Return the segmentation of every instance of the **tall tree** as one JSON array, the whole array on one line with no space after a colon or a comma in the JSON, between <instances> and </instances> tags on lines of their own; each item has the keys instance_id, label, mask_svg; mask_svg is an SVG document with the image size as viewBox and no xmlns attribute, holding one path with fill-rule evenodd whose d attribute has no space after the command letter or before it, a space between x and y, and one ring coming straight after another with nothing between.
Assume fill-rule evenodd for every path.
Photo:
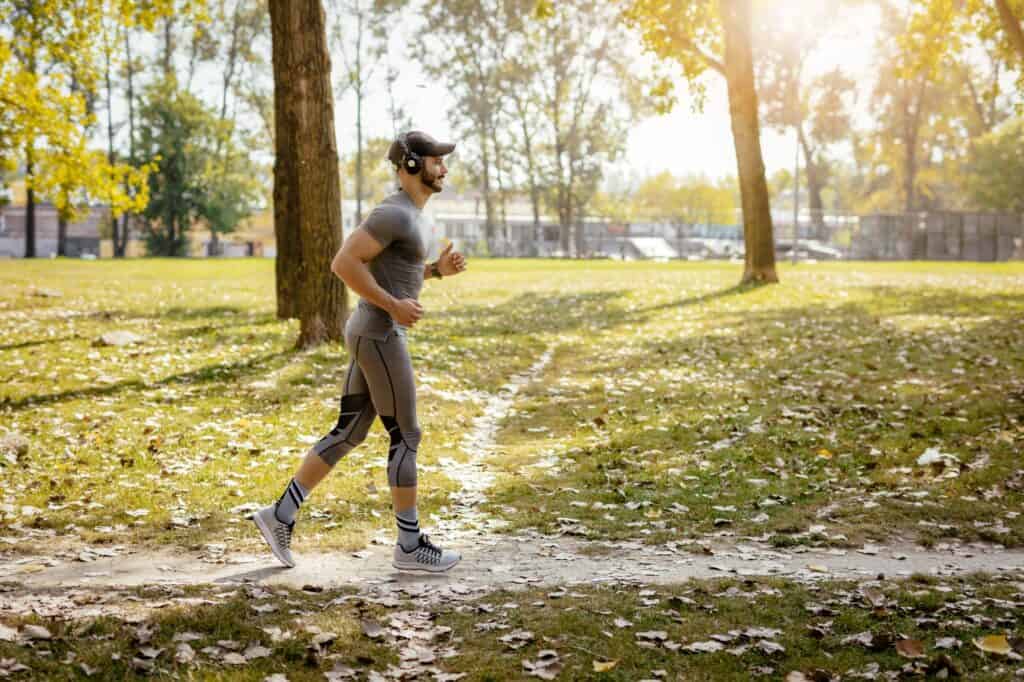
<instances>
[{"instance_id":1,"label":"tall tree","mask_svg":"<svg viewBox=\"0 0 1024 682\"><path fill-rule=\"evenodd\" d=\"M356 144L355 154L355 178L356 224L362 222L365 183L364 166L364 129L363 116L365 100L371 91L371 85L376 81L375 72L386 54L389 20L394 8L389 0L331 0L337 18L330 30L331 42L338 47L342 55L343 67L339 80L340 96L350 89L355 99Z\"/></svg>"},{"instance_id":2,"label":"tall tree","mask_svg":"<svg viewBox=\"0 0 1024 682\"><path fill-rule=\"evenodd\" d=\"M994 42L1002 59L1018 72L1018 87L1024 88L1024 0L918 0L909 7L911 15L909 38L906 45L917 60L916 67L928 70L936 67L947 55L961 52L965 38L973 37Z\"/></svg>"},{"instance_id":3,"label":"tall tree","mask_svg":"<svg viewBox=\"0 0 1024 682\"><path fill-rule=\"evenodd\" d=\"M174 77L150 85L141 113L139 152L156 169L150 176L150 201L145 210L147 241L151 253L169 256L184 255L188 242L188 232L196 222L203 222L214 234L232 231L256 199L258 189L252 177L251 162L239 152L234 152L244 163L225 172L218 155L223 151L230 155L235 145L230 128L209 108L179 85Z\"/></svg>"},{"instance_id":4,"label":"tall tree","mask_svg":"<svg viewBox=\"0 0 1024 682\"><path fill-rule=\"evenodd\" d=\"M758 86L763 122L781 131L794 130L799 150L803 153L803 167L806 178L811 221L819 232L819 237L824 237L824 214L823 191L829 180L831 162L828 156L829 147L847 138L852 124L850 114L856 84L837 67L823 73L810 73L808 60L821 43L829 40L829 34L820 27L838 24L840 7L832 1L810 7L800 7L798 14L788 3L773 3L767 6L759 21L778 28L774 31L760 33L757 37L758 69Z\"/></svg>"},{"instance_id":5,"label":"tall tree","mask_svg":"<svg viewBox=\"0 0 1024 682\"><path fill-rule=\"evenodd\" d=\"M278 312L295 310L300 320L299 348L331 341L343 341L343 327L348 315L347 290L338 278L331 273L330 264L342 241L339 160L335 139L333 104L324 10L319 0L276 0L270 4L275 100L274 220L278 246L277 273ZM281 305L282 298L294 299L295 304Z\"/></svg>"},{"instance_id":6,"label":"tall tree","mask_svg":"<svg viewBox=\"0 0 1024 682\"><path fill-rule=\"evenodd\" d=\"M1021 190L1024 185L1024 117L1008 121L992 132L980 138L976 145L976 152L966 170L966 183L972 207L989 210L1024 213L1024 194Z\"/></svg>"},{"instance_id":7,"label":"tall tree","mask_svg":"<svg viewBox=\"0 0 1024 682\"><path fill-rule=\"evenodd\" d=\"M700 77L709 69L724 76L727 86L731 121L742 201L745 250L745 265L742 282L777 283L772 217L760 141L760 128L751 43L751 0L633 0L629 17L641 30L646 47L662 58L673 60L680 65L686 78L702 93Z\"/></svg>"},{"instance_id":8,"label":"tall tree","mask_svg":"<svg viewBox=\"0 0 1024 682\"><path fill-rule=\"evenodd\" d=\"M26 258L35 256L35 206L38 192L48 193L66 222L72 202L115 194L105 184L110 177L138 178L88 149L87 130L95 121L91 98L102 70L97 42L108 6L104 0L0 0L0 14L10 26L9 38L1 39L12 58L5 66L16 83L16 104L4 113L8 136L0 135L0 142L6 140L21 147L25 161L27 193L26 218ZM119 5L121 21L151 21L163 8L162 2L152 2L138 8L126 0L105 0ZM84 167L94 172L82 173Z\"/></svg>"}]
</instances>

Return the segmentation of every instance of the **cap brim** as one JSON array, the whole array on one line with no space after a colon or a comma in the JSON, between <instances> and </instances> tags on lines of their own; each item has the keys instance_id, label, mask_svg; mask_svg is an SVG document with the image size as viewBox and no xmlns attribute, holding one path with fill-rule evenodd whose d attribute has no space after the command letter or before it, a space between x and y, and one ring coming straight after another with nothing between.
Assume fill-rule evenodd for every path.
<instances>
[{"instance_id":1,"label":"cap brim","mask_svg":"<svg viewBox=\"0 0 1024 682\"><path fill-rule=\"evenodd\" d=\"M432 145L429 156L444 156L454 151L456 145L453 143L437 143Z\"/></svg>"}]
</instances>

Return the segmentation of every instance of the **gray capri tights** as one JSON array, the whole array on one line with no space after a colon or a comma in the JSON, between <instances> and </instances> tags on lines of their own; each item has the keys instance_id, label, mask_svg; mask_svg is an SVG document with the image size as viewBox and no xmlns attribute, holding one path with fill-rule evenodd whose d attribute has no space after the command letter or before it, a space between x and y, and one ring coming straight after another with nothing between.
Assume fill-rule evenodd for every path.
<instances>
[{"instance_id":1,"label":"gray capri tights","mask_svg":"<svg viewBox=\"0 0 1024 682\"><path fill-rule=\"evenodd\" d=\"M337 425L313 446L313 451L327 464L333 466L353 449L364 441L375 417L379 416L390 437L388 461L388 478L390 487L413 487L417 485L416 455L421 435L416 414L416 400L413 370L403 329L391 332L383 341L353 334L346 337L346 344L353 356L345 382Z\"/></svg>"}]
</instances>

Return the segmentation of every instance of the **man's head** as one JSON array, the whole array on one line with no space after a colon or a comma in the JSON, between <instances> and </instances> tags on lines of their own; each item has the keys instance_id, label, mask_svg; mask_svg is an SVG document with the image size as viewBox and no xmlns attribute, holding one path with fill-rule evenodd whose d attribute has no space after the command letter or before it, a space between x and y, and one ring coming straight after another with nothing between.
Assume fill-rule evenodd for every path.
<instances>
[{"instance_id":1,"label":"man's head","mask_svg":"<svg viewBox=\"0 0 1024 682\"><path fill-rule=\"evenodd\" d=\"M400 135L389 147L388 160L394 165L402 183L416 178L425 186L435 193L441 192L443 188L443 180L447 172L443 157L452 152L456 146L452 143L442 143L425 133L418 131L412 131ZM407 180L402 180L403 175L407 176Z\"/></svg>"}]
</instances>

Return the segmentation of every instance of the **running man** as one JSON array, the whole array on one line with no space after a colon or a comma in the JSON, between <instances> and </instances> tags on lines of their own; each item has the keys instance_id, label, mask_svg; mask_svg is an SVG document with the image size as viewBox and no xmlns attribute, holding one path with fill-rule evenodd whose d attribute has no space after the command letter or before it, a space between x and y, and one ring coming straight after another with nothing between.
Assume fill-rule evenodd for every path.
<instances>
[{"instance_id":1,"label":"running man","mask_svg":"<svg viewBox=\"0 0 1024 682\"><path fill-rule=\"evenodd\" d=\"M297 512L310 493L341 459L364 440L377 415L391 437L387 469L398 533L393 562L396 569L441 572L451 569L462 558L458 553L435 546L419 528L417 509L417 478L416 455L421 435L417 420L414 375L406 340L406 329L415 325L424 313L417 299L425 279L456 275L466 269L465 259L448 244L435 262L425 263L426 249L420 228L421 210L433 194L441 192L447 170L443 157L454 151L455 144L440 143L425 133L415 131L399 136L389 148L388 159L395 167L400 189L382 201L347 238L332 262L332 271L362 298L345 328L346 346L352 358L344 385L337 425L312 447L278 501L252 516L275 556L288 567L296 565L289 548Z\"/></svg>"}]
</instances>

